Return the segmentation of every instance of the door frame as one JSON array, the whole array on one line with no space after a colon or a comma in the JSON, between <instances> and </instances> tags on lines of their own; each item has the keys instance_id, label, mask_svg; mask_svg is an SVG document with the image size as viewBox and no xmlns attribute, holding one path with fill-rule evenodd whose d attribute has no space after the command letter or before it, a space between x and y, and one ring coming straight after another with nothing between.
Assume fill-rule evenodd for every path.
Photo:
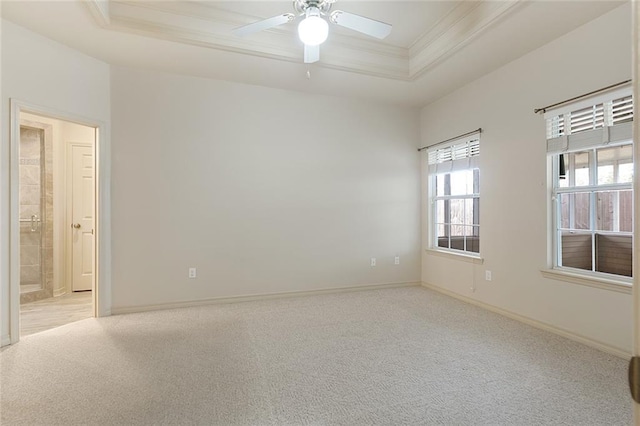
<instances>
[{"instance_id":1,"label":"door frame","mask_svg":"<svg viewBox=\"0 0 640 426\"><path fill-rule=\"evenodd\" d=\"M20 338L20 299L19 236L19 158L20 116L22 112L84 125L95 129L94 152L95 177L94 182L95 203L94 208L95 213L94 224L95 233L93 253L95 257L92 299L94 318L111 315L111 290L110 273L111 257L110 248L111 244L110 215L110 156L107 130L108 126L105 122L17 100L12 98L10 102L10 141L9 176L10 192L9 215L9 321L9 344L17 343Z\"/></svg>"},{"instance_id":2,"label":"door frame","mask_svg":"<svg viewBox=\"0 0 640 426\"><path fill-rule=\"evenodd\" d=\"M634 198L633 209L634 207L633 246L634 253L633 260L633 285L632 289L633 317L633 333L632 356L640 356L640 273L638 273L640 266L640 174L638 173L640 160L640 118L640 66L637 65L640 60L640 48L637 43L640 39L640 4L636 1L631 1L632 15L632 67L633 109L634 118L633 125L634 164L635 170L633 188ZM634 419L634 424L640 424L640 403L637 403L632 400Z\"/></svg>"}]
</instances>

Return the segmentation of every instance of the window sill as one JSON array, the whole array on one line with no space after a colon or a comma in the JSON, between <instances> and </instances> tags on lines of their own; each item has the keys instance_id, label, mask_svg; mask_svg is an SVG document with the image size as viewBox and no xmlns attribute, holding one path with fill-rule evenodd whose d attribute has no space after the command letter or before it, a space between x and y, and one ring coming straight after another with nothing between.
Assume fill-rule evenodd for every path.
<instances>
[{"instance_id":1,"label":"window sill","mask_svg":"<svg viewBox=\"0 0 640 426\"><path fill-rule=\"evenodd\" d=\"M628 294L632 294L632 284L627 281L612 279L589 276L590 275L569 272L557 269L547 269L541 271L542 276L546 278L558 280L576 284L608 290Z\"/></svg>"},{"instance_id":2,"label":"window sill","mask_svg":"<svg viewBox=\"0 0 640 426\"><path fill-rule=\"evenodd\" d=\"M474 256L461 253L457 253L448 251L431 249L426 249L425 252L430 255L452 259L475 264L483 264L484 259L478 256Z\"/></svg>"}]
</instances>

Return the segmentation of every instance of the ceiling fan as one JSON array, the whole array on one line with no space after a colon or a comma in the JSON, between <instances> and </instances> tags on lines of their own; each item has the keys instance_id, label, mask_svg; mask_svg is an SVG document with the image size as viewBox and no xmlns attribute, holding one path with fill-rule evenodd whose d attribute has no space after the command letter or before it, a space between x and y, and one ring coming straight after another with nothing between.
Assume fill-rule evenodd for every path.
<instances>
[{"instance_id":1,"label":"ceiling fan","mask_svg":"<svg viewBox=\"0 0 640 426\"><path fill-rule=\"evenodd\" d=\"M296 13L286 13L259 21L234 29L232 33L238 36L245 36L293 21L298 17L303 17L298 26L298 33L301 40L304 44L304 63L313 63L319 61L319 46L327 39L329 28L328 21L334 24L342 26L379 39L383 39L391 33L392 25L358 15L338 10L330 12L333 4L336 0L293 0L293 6Z\"/></svg>"}]
</instances>

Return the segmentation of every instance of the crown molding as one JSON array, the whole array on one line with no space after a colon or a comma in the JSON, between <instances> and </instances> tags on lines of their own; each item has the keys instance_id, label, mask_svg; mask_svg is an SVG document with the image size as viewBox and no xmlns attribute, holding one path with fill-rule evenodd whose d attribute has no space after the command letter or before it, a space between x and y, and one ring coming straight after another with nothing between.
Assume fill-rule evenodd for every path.
<instances>
[{"instance_id":1,"label":"crown molding","mask_svg":"<svg viewBox=\"0 0 640 426\"><path fill-rule=\"evenodd\" d=\"M428 30L409 47L410 64L409 73L412 79L416 79L430 69L437 65L468 44L501 18L522 4L522 0L511 0L506 2L486 1L462 2L441 19L435 26Z\"/></svg>"},{"instance_id":2,"label":"crown molding","mask_svg":"<svg viewBox=\"0 0 640 426\"><path fill-rule=\"evenodd\" d=\"M110 24L110 14L109 7L110 3L109 0L89 0L85 2L90 12L98 24L102 27L108 27Z\"/></svg>"},{"instance_id":3,"label":"crown molding","mask_svg":"<svg viewBox=\"0 0 640 426\"><path fill-rule=\"evenodd\" d=\"M131 33L203 47L298 63L302 61L303 47L292 26L282 26L243 38L233 36L231 32L234 28L253 22L262 18L219 9L213 4L201 2L145 2L126 0L85 0L87 5L97 23L105 29ZM522 0L513 0L505 2L484 1L462 2L407 47L395 46L359 37L333 33L322 46L319 66L339 70L404 81L413 81L465 46L517 5L522 4Z\"/></svg>"}]
</instances>

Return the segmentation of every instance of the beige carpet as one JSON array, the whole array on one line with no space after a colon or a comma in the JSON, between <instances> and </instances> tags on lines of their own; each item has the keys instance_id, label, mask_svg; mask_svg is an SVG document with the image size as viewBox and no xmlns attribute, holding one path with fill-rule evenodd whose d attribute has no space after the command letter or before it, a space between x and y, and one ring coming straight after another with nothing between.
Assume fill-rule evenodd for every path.
<instances>
[{"instance_id":1,"label":"beige carpet","mask_svg":"<svg viewBox=\"0 0 640 426\"><path fill-rule=\"evenodd\" d=\"M107 425L170 424L229 425L399 425L407 424L486 425L631 425L631 402L626 385L626 361L419 287L402 288L211 306L89 319L31 336L0 352L0 422L4 425L102 424Z\"/></svg>"}]
</instances>

